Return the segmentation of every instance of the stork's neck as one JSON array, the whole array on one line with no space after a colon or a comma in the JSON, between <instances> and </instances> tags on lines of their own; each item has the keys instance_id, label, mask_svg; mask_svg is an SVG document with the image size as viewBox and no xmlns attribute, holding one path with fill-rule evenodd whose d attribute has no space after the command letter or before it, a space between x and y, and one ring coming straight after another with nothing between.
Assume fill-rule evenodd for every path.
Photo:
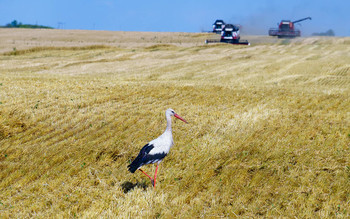
<instances>
[{"instance_id":1,"label":"stork's neck","mask_svg":"<svg viewBox=\"0 0 350 219\"><path fill-rule=\"evenodd\" d=\"M171 116L170 115L166 115L167 125L165 132L170 132L171 133L172 132L171 121Z\"/></svg>"}]
</instances>

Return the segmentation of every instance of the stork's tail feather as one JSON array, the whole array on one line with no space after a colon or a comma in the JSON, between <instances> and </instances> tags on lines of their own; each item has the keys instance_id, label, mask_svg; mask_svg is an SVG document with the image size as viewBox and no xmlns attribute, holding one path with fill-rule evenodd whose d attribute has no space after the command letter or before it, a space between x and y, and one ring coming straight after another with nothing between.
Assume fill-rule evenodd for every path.
<instances>
[{"instance_id":1,"label":"stork's tail feather","mask_svg":"<svg viewBox=\"0 0 350 219\"><path fill-rule=\"evenodd\" d=\"M128 170L132 173L134 173L137 169L141 167L140 163L138 162L136 161L138 160L134 160L129 166L128 164Z\"/></svg>"},{"instance_id":2,"label":"stork's tail feather","mask_svg":"<svg viewBox=\"0 0 350 219\"><path fill-rule=\"evenodd\" d=\"M132 162L128 167L130 172L133 173L145 163L142 162L144 157L145 156L155 147L152 145L146 144L141 150L138 155Z\"/></svg>"}]
</instances>

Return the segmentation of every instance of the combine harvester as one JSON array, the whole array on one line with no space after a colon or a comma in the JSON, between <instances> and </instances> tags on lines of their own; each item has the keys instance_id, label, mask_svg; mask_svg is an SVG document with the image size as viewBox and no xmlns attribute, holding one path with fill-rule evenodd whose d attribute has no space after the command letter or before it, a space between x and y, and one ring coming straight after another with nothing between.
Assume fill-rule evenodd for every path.
<instances>
[{"instance_id":1,"label":"combine harvester","mask_svg":"<svg viewBox=\"0 0 350 219\"><path fill-rule=\"evenodd\" d=\"M220 34L223 29L225 25L225 22L223 20L219 19L215 21L212 26L213 26L212 30L210 31L203 31L201 32L209 33L213 33Z\"/></svg>"},{"instance_id":2,"label":"combine harvester","mask_svg":"<svg viewBox=\"0 0 350 219\"><path fill-rule=\"evenodd\" d=\"M235 25L229 24L225 24L225 25L221 32L221 38L219 39L207 39L205 42L206 44L211 43L226 43L244 45L249 45L251 44L247 41L240 41L240 34L239 27Z\"/></svg>"},{"instance_id":3,"label":"combine harvester","mask_svg":"<svg viewBox=\"0 0 350 219\"><path fill-rule=\"evenodd\" d=\"M279 38L289 38L300 37L301 35L301 34L300 30L294 28L294 24L305 20L311 20L311 17L307 17L302 19L294 21L293 22L289 20L283 20L278 24L278 28L270 28L268 34L269 32L269 36L276 36Z\"/></svg>"},{"instance_id":4,"label":"combine harvester","mask_svg":"<svg viewBox=\"0 0 350 219\"><path fill-rule=\"evenodd\" d=\"M222 20L216 20L213 25L213 29L212 32L215 33L220 34L223 29L225 26L225 22Z\"/></svg>"}]
</instances>

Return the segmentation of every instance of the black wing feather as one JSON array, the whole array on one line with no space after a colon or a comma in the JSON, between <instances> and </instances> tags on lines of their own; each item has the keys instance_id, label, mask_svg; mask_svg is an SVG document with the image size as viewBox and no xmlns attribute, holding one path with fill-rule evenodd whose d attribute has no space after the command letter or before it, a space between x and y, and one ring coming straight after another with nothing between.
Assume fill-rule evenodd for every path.
<instances>
[{"instance_id":1,"label":"black wing feather","mask_svg":"<svg viewBox=\"0 0 350 219\"><path fill-rule=\"evenodd\" d=\"M146 144L141 150L138 155L128 167L130 172L133 173L140 167L143 165L144 165L144 159L147 154L154 148L154 146L149 144Z\"/></svg>"},{"instance_id":2,"label":"black wing feather","mask_svg":"<svg viewBox=\"0 0 350 219\"><path fill-rule=\"evenodd\" d=\"M154 147L153 145L147 144L141 149L141 150L138 155L130 165L128 165L129 170L132 174L133 173L139 168L144 165L148 164L155 163L162 160L167 154L165 152L161 153L154 154L150 155L149 153Z\"/></svg>"}]
</instances>

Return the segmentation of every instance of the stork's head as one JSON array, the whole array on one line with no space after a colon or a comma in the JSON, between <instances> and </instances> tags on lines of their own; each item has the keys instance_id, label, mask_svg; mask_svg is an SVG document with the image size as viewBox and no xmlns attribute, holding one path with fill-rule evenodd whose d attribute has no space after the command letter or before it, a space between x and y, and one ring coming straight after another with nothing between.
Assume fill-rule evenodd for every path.
<instances>
[{"instance_id":1,"label":"stork's head","mask_svg":"<svg viewBox=\"0 0 350 219\"><path fill-rule=\"evenodd\" d=\"M181 118L178 114L177 115L173 109L170 108L166 110L166 117L174 116L175 117L181 120L186 123L188 123L185 119Z\"/></svg>"}]
</instances>

